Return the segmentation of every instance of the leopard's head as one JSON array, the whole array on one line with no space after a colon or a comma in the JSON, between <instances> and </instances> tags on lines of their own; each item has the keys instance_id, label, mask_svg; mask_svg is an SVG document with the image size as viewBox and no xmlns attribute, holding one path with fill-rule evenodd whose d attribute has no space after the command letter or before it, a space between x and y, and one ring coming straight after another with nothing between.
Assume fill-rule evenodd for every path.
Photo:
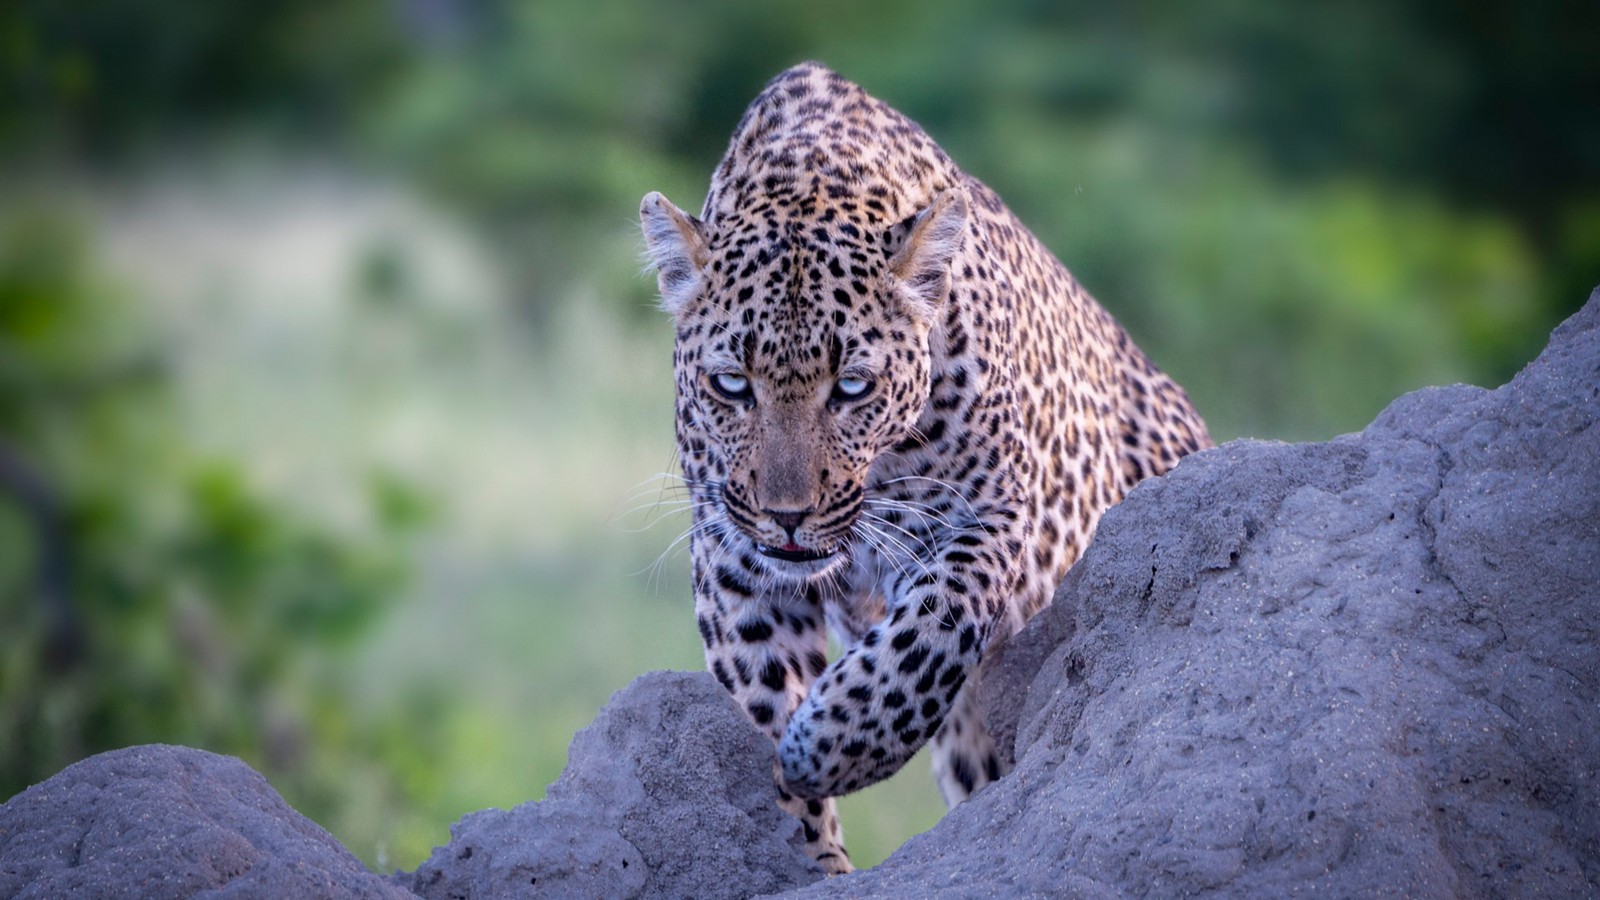
<instances>
[{"instance_id":1,"label":"leopard's head","mask_svg":"<svg viewBox=\"0 0 1600 900\"><path fill-rule=\"evenodd\" d=\"M663 308L675 318L676 422L681 463L697 507L697 527L718 540L746 541L761 566L774 575L801 579L819 575L843 561L862 508L869 469L877 458L910 435L929 397L930 341L949 290L951 261L967 232L968 205L963 189L945 190L917 213L895 224L873 223L852 203L848 212L768 196L747 210L702 222L653 192L644 198L640 211L649 257L658 274Z\"/></svg>"}]
</instances>

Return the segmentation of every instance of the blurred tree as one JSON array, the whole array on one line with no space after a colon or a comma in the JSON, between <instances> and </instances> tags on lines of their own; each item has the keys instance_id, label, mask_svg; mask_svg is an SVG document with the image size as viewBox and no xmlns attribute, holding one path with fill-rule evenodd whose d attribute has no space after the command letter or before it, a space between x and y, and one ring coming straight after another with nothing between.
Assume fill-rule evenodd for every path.
<instances>
[{"instance_id":1,"label":"blurred tree","mask_svg":"<svg viewBox=\"0 0 1600 900\"><path fill-rule=\"evenodd\" d=\"M400 33L389 3L361 1L325 3L303 0L266 4L227 2L175 5L157 0L17 0L0 7L0 83L9 102L0 112L0 147L12 155L32 155L53 164L117 164L138 156L169 152L176 141L215 139L219 127L281 142L340 141L359 112L405 60Z\"/></svg>"},{"instance_id":2,"label":"blurred tree","mask_svg":"<svg viewBox=\"0 0 1600 900\"><path fill-rule=\"evenodd\" d=\"M41 213L15 216L0 235L0 593L0 734L0 796L7 797L90 753L143 742L178 742L238 755L274 775L279 787L312 816L330 814L342 773L356 767L366 726L330 676L328 648L347 644L381 611L405 576L395 542L426 516L426 505L403 482L374 481L372 531L361 538L332 533L254 495L233 464L196 457L178 429L159 348L118 289L97 273L78 229L60 216Z\"/></svg>"}]
</instances>

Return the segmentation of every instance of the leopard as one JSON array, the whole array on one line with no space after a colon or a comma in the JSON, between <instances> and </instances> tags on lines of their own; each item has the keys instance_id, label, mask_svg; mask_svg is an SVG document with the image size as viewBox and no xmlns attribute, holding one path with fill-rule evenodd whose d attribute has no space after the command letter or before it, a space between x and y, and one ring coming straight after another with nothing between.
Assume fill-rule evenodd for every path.
<instances>
[{"instance_id":1,"label":"leopard","mask_svg":"<svg viewBox=\"0 0 1600 900\"><path fill-rule=\"evenodd\" d=\"M1213 443L1184 389L1153 365L1128 334L985 184L960 169L919 125L837 73L814 61L789 68L771 80L743 113L696 217L652 191L640 203L646 257L674 331L675 439L683 489L688 493L691 592L708 670L776 746L777 803L800 820L806 851L829 875L851 871L834 799L887 778L929 743L936 782L951 807L1009 770L984 725L976 674L985 655L1042 609L1092 536L1102 514L1142 479L1165 474L1182 458ZM840 648L830 660L828 633Z\"/></svg>"}]
</instances>

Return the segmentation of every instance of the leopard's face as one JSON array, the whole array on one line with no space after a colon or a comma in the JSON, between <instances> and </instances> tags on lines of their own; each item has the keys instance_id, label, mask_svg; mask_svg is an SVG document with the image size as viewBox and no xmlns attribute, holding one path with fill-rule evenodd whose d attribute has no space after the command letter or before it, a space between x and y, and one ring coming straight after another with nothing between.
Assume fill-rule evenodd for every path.
<instances>
[{"instance_id":1,"label":"leopard's face","mask_svg":"<svg viewBox=\"0 0 1600 900\"><path fill-rule=\"evenodd\" d=\"M701 222L652 192L641 204L641 219L662 292L662 304L676 319L677 437L682 466L696 503L696 541L730 542L745 567L790 580L816 577L844 563L866 498L867 477L874 460L910 435L929 397L930 335L948 291L951 258L966 236L968 205L962 190L942 191L928 206L898 223L865 212L872 203L820 208L789 188L787 194L769 188L766 200L709 224Z\"/></svg>"},{"instance_id":2,"label":"leopard's face","mask_svg":"<svg viewBox=\"0 0 1600 900\"><path fill-rule=\"evenodd\" d=\"M862 509L871 463L910 433L929 395L928 323L900 302L877 235L852 244L810 240L795 228L773 240L766 222L752 226L724 226L710 241L702 296L679 318L675 356L679 441L683 467L698 498L720 517L723 538L748 544L757 567L782 578L814 578L845 562Z\"/></svg>"}]
</instances>

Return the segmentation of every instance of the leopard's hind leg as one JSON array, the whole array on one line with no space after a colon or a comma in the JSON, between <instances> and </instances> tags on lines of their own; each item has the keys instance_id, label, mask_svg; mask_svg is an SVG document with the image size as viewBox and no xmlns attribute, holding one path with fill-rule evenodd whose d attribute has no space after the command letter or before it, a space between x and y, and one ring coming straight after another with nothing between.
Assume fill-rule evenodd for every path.
<instances>
[{"instance_id":1,"label":"leopard's hind leg","mask_svg":"<svg viewBox=\"0 0 1600 900\"><path fill-rule=\"evenodd\" d=\"M977 701L977 683L970 681L959 693L950 712L931 741L933 773L948 807L953 807L966 799L980 787L999 778L1009 770L997 751L993 740L985 727L981 710Z\"/></svg>"}]
</instances>

